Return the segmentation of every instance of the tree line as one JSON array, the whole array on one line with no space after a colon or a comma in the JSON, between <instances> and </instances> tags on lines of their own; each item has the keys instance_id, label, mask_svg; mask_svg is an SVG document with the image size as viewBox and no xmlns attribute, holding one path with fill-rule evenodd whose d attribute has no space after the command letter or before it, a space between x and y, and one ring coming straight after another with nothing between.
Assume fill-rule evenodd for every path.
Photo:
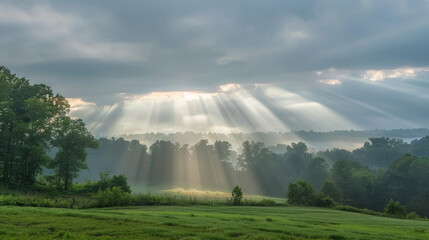
<instances>
[{"instance_id":1,"label":"tree line","mask_svg":"<svg viewBox=\"0 0 429 240\"><path fill-rule=\"evenodd\" d=\"M84 122L79 119L74 119L68 116L70 106L66 98L58 94L54 94L49 86L42 84L31 84L27 78L20 78L10 72L7 68L0 66L0 173L1 185L14 188L24 188L33 186L44 169L53 169L56 183L58 188L68 189L79 171L86 168L86 148L97 148L98 142L86 128ZM53 158L48 154L53 147L57 150Z\"/></svg>"},{"instance_id":2,"label":"tree line","mask_svg":"<svg viewBox=\"0 0 429 240\"><path fill-rule=\"evenodd\" d=\"M219 190L230 190L237 184L241 186L245 192L281 197L288 191L288 184L300 180L310 183L314 189L332 197L337 202L363 208L381 211L387 202L392 198L405 204L407 208L428 215L429 210L425 203L429 194L429 160L424 156L429 156L429 136L407 143L399 139L384 138L371 138L360 148L350 151L336 148L311 154L306 144L302 142L286 145L268 146L260 142L245 141L237 153L227 141L216 141L212 143L204 139L192 146L161 140L148 147L136 140L128 141L121 138L99 138L99 149L89 151L88 164L93 171L86 172L95 174L106 169L115 174L125 173L133 185L145 185L151 187L177 187Z\"/></svg>"}]
</instances>

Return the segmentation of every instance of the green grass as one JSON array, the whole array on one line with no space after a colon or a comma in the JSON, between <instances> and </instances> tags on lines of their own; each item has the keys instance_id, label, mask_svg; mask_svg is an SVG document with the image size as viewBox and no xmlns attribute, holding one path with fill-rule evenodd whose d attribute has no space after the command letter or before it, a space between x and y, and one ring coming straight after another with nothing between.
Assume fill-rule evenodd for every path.
<instances>
[{"instance_id":1,"label":"green grass","mask_svg":"<svg viewBox=\"0 0 429 240\"><path fill-rule=\"evenodd\" d=\"M216 206L195 206L191 207L175 206L150 206L126 208L87 209L83 210L6 206L1 206L0 211L0 239L429 239L429 222L397 219L373 216L356 213L328 209L305 207L248 207Z\"/></svg>"}]
</instances>

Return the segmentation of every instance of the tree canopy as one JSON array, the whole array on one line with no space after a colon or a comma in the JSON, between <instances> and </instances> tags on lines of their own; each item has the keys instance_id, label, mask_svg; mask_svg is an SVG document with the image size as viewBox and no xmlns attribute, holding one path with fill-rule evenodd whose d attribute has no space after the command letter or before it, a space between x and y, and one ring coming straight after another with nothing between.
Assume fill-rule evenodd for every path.
<instances>
[{"instance_id":1,"label":"tree canopy","mask_svg":"<svg viewBox=\"0 0 429 240\"><path fill-rule=\"evenodd\" d=\"M86 130L85 126L81 120L73 120L68 117L69 109L69 105L67 99L58 94L54 94L50 87L43 84L31 84L29 80L25 78L20 78L10 72L11 71L0 65L0 174L3 184L10 186L30 186L35 183L38 175L42 173L43 168L55 165L47 153L51 149L52 145L60 147L59 157L66 155L63 151L65 144L59 145L61 134L58 134L61 129L65 129L67 124L79 126L80 130L74 133L75 138L84 136L91 137L93 142L95 141L90 133ZM75 157L80 159L70 163L69 168L81 169L85 160L85 148L90 145L85 145L83 151L78 152L75 148L71 150L70 154L74 154ZM69 178L76 176L76 171L71 170L72 173ZM58 176L64 173L57 172ZM91 147L96 145L91 144Z\"/></svg>"}]
</instances>

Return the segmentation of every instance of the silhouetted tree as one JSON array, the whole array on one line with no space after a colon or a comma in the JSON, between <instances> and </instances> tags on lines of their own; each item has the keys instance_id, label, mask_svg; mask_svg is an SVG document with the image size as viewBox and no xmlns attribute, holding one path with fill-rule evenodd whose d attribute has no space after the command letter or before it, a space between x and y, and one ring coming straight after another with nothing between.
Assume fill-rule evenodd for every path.
<instances>
[{"instance_id":1,"label":"silhouetted tree","mask_svg":"<svg viewBox=\"0 0 429 240\"><path fill-rule=\"evenodd\" d=\"M62 180L64 184L64 190L69 190L72 183L73 178L77 177L77 173L82 169L87 169L86 158L86 148L97 148L98 143L91 133L87 130L83 121L79 119L72 119L69 117L61 117L56 124L58 125L55 131L54 139L52 141L52 145L58 148L57 154L49 166L54 169L57 176L57 186L60 186L60 181Z\"/></svg>"}]
</instances>

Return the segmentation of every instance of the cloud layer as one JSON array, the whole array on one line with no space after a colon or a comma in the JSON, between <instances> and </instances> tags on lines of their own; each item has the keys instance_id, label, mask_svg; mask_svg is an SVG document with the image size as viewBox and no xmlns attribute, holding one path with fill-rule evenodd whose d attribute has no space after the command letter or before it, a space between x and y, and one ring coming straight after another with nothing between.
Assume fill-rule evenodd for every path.
<instances>
[{"instance_id":1,"label":"cloud layer","mask_svg":"<svg viewBox=\"0 0 429 240\"><path fill-rule=\"evenodd\" d=\"M429 55L429 1L422 0L410 1L398 0L366 1L283 1L279 0L261 1L213 1L184 0L178 1L157 0L153 1L117 1L107 0L102 2L82 0L70 1L18 1L6 0L0 2L0 64L9 67L20 76L26 76L33 82L42 82L52 86L55 90L70 98L79 98L95 104L78 111L123 104L122 93L129 95L146 95L152 92L217 92L219 86L232 83L247 86L258 84L268 84L294 93L327 107L341 98L343 103L339 106L330 106L351 120L356 117L355 113L364 114L363 109L375 108L381 111L379 118L370 118L367 127L376 127L377 119L392 117L406 113L411 114L410 125L419 126L427 115L419 112L427 100ZM362 92L357 96L356 89ZM194 118L203 120L202 116Z\"/></svg>"}]
</instances>

